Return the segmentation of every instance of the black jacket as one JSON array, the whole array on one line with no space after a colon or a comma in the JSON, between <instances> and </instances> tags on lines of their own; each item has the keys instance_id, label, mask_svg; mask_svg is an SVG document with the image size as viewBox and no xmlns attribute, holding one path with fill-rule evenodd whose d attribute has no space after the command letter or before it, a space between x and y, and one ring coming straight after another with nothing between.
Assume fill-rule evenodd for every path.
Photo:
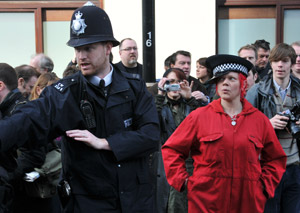
<instances>
[{"instance_id":1,"label":"black jacket","mask_svg":"<svg viewBox=\"0 0 300 213\"><path fill-rule=\"evenodd\" d=\"M42 147L36 150L31 150L24 147L19 148L20 154L18 156L14 147L8 152L4 153L0 153L0 160L1 164L5 167L8 172L8 176L7 180L14 181L23 177L25 172L29 172L33 170L33 168L41 166L45 160L45 156L46 150ZM0 111L3 118L11 116L16 110L24 105L27 101L18 89L15 89L8 94L5 99L0 105Z\"/></svg>"},{"instance_id":2,"label":"black jacket","mask_svg":"<svg viewBox=\"0 0 300 213\"><path fill-rule=\"evenodd\" d=\"M14 146L4 152L0 152L0 212L9 212L12 206L13 196L13 188L8 182L10 178L10 173L16 169L18 165L16 160L17 156L16 147ZM18 106L22 105L26 102L24 98L17 88L9 93L7 95L0 105L0 120L10 116Z\"/></svg>"},{"instance_id":3,"label":"black jacket","mask_svg":"<svg viewBox=\"0 0 300 213\"><path fill-rule=\"evenodd\" d=\"M191 76L189 76L187 80L188 80L189 84L191 84L193 80L194 84L192 88L192 92L195 91L200 91L206 95L207 95L207 91L205 87L205 86L202 85L199 81L199 80Z\"/></svg>"},{"instance_id":4,"label":"black jacket","mask_svg":"<svg viewBox=\"0 0 300 213\"><path fill-rule=\"evenodd\" d=\"M114 65L120 70L124 72L127 72L133 74L138 74L137 77L142 78L143 78L143 65L142 65L138 63L137 62L137 66L133 68L129 68L125 66L124 65L122 62L122 61L119 62Z\"/></svg>"},{"instance_id":5,"label":"black jacket","mask_svg":"<svg viewBox=\"0 0 300 213\"><path fill-rule=\"evenodd\" d=\"M27 103L25 99L19 91L17 88L9 93L1 103L0 106L0 119L11 116L15 109L25 103ZM0 173L0 177L1 176L8 180L8 174L5 174L5 171L10 172L14 171L17 167L17 163L16 159L17 155L15 147L13 147L7 152L0 152L0 165L6 170L1 170L3 171Z\"/></svg>"},{"instance_id":6,"label":"black jacket","mask_svg":"<svg viewBox=\"0 0 300 213\"><path fill-rule=\"evenodd\" d=\"M99 91L93 86L88 81L80 72L61 80L55 84L48 87L44 90L39 99L30 102L7 121L0 122L0 150L7 150L14 143L25 142L30 135L35 145L37 141L43 141L52 140L60 135L64 135L66 130L77 129L87 129L84 117L80 108L81 100L87 100L92 104L97 126L89 130L96 136L107 139L112 151L96 150L78 141L67 138L62 147L62 159L64 176L70 183L74 195L92 196L103 200L111 199L121 208L122 212L152 212L152 191L149 179L148 155L156 150L159 137L159 122L153 98L146 90L145 84L141 79L133 78L131 74L122 73L118 70L114 69L110 91L106 101ZM17 124L23 123L22 127Z\"/></svg>"}]
</instances>

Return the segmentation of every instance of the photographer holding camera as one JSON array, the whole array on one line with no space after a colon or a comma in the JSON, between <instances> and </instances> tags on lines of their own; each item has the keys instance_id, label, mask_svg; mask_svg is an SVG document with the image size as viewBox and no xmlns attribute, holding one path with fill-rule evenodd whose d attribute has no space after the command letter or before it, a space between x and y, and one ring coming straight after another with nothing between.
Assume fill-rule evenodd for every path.
<instances>
[{"instance_id":1,"label":"photographer holding camera","mask_svg":"<svg viewBox=\"0 0 300 213\"><path fill-rule=\"evenodd\" d=\"M160 136L159 151L153 154L153 163L154 167L153 172L157 177L156 182L156 212L174 212L175 210L178 212L187 212L187 196L186 191L181 193L168 185L166 178L160 148L190 112L199 106L197 100L192 95L191 89L193 85L193 82L190 86L182 69L176 68L170 68L164 73L163 77L158 84L158 93L155 97L155 101L160 120L161 134ZM187 158L186 165L191 176L193 168L192 164L193 162L191 158Z\"/></svg>"},{"instance_id":2,"label":"photographer holding camera","mask_svg":"<svg viewBox=\"0 0 300 213\"><path fill-rule=\"evenodd\" d=\"M269 58L273 72L262 81L252 87L247 93L246 98L252 105L260 110L269 118L272 125L275 130L281 145L287 156L286 172L284 174L280 183L276 189L274 198L268 200L265 209L265 213L289 212L293 213L300 212L300 176L299 153L299 148L297 145L297 141L299 144L299 126L300 122L298 121L300 94L300 83L298 79L291 75L291 68L296 60L296 54L293 48L285 43L277 44L271 51Z\"/></svg>"}]
</instances>

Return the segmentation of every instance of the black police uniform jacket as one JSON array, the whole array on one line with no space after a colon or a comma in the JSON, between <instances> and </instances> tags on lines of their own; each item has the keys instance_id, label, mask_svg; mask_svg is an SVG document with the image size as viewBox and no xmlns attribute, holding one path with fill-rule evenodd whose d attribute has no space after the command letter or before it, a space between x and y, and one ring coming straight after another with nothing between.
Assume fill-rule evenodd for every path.
<instances>
[{"instance_id":1,"label":"black police uniform jacket","mask_svg":"<svg viewBox=\"0 0 300 213\"><path fill-rule=\"evenodd\" d=\"M14 143L25 142L29 136L32 141L46 141L65 134L65 131L75 129L87 129L83 114L80 108L80 102L87 99L93 107L94 114L97 124L96 128L91 128L90 131L99 138L106 138L113 151L97 150L92 148L79 141L66 137L63 147L62 157L64 177L70 182L72 193L91 196L102 200L115 198L120 200L121 212L151 212L152 204L152 189L149 179L148 156L157 149L159 138L159 125L157 111L152 96L148 93L144 82L114 68L110 90L107 100L94 88L80 72L61 80L57 83L46 88L38 99L25 105L9 120L0 122L0 150L6 151Z\"/></svg>"}]
</instances>

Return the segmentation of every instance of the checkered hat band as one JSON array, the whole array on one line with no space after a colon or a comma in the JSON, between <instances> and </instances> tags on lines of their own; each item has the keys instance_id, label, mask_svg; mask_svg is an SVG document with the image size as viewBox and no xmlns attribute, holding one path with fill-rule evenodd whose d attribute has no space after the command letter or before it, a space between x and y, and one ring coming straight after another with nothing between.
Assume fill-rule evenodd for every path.
<instances>
[{"instance_id":1,"label":"checkered hat band","mask_svg":"<svg viewBox=\"0 0 300 213\"><path fill-rule=\"evenodd\" d=\"M248 73L248 69L244 66L240 64L230 63L226 63L228 64L223 64L218 66L213 69L213 75L217 75L215 74L220 73L228 71L238 71L244 73L247 77Z\"/></svg>"}]
</instances>

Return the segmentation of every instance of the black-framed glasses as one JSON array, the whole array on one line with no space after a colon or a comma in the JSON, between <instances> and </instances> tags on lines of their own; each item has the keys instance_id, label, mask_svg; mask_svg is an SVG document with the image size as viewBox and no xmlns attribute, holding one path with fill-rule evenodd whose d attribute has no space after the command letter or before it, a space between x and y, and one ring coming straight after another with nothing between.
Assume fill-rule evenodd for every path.
<instances>
[{"instance_id":1,"label":"black-framed glasses","mask_svg":"<svg viewBox=\"0 0 300 213\"><path fill-rule=\"evenodd\" d=\"M136 47L128 47L120 50L123 51L131 51L132 50L137 51L138 48Z\"/></svg>"}]
</instances>

